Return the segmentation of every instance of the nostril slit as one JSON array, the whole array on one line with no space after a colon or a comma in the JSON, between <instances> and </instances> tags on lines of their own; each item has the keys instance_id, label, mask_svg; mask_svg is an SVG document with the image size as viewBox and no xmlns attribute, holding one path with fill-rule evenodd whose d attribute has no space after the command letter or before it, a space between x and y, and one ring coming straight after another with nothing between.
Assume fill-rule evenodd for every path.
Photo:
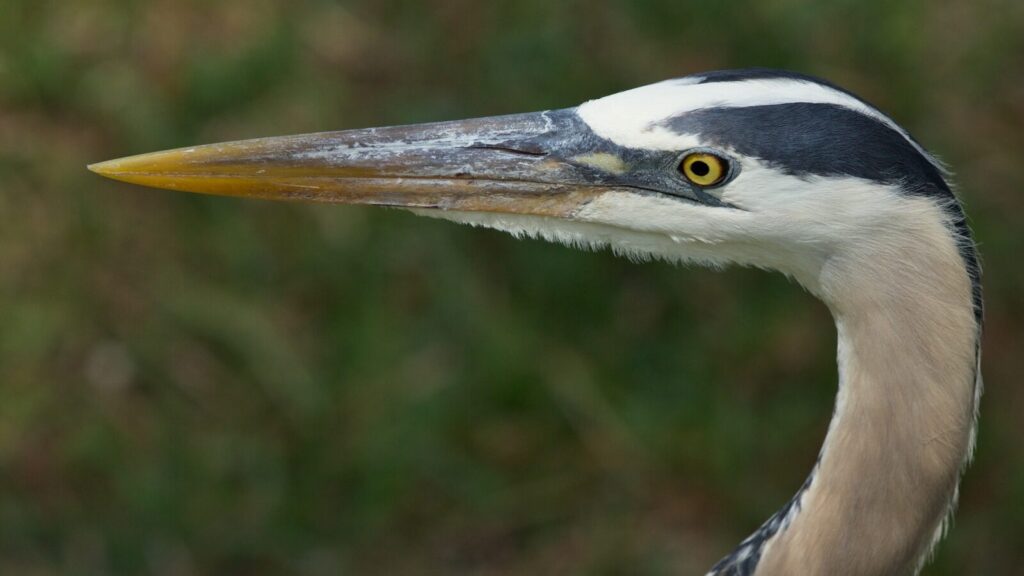
<instances>
[{"instance_id":1,"label":"nostril slit","mask_svg":"<svg viewBox=\"0 0 1024 576\"><path fill-rule=\"evenodd\" d=\"M468 147L472 149L477 149L492 150L514 154L533 157L543 157L549 155L545 151L538 147L524 148L520 148L504 145L475 144Z\"/></svg>"}]
</instances>

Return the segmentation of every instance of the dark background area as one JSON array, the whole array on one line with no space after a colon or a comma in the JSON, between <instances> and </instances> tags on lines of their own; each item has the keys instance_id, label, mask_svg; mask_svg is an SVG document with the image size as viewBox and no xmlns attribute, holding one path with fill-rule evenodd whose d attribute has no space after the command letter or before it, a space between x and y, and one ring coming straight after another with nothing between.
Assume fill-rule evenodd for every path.
<instances>
[{"instance_id":1,"label":"dark background area","mask_svg":"<svg viewBox=\"0 0 1024 576\"><path fill-rule=\"evenodd\" d=\"M383 210L248 202L140 189L100 179L84 170L87 163L142 152L213 141L557 108L673 76L728 67L779 66L826 77L875 102L953 167L984 257L987 318L983 357L986 386L976 461L965 476L958 519L925 575L1019 574L1024 561L1024 359L1024 232L1024 3L1017 0L692 2L675 0L501 1L5 0L0 8L0 574L247 574L700 574L791 496L813 465L835 393L835 335L826 308L781 276L741 269L719 272L637 263Z\"/></svg>"}]
</instances>

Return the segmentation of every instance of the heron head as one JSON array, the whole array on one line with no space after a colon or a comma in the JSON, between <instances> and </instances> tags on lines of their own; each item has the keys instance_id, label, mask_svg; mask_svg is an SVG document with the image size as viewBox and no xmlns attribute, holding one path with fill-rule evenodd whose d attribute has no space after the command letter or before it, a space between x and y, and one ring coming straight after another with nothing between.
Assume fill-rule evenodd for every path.
<instances>
[{"instance_id":1,"label":"heron head","mask_svg":"<svg viewBox=\"0 0 1024 576\"><path fill-rule=\"evenodd\" d=\"M963 218L936 162L901 128L876 109L841 89L808 77L763 69L702 74L647 86L561 110L449 122L259 139L147 154L93 165L89 168L111 178L159 188L248 197L381 205L575 245L608 247L629 255L722 265L733 262L782 270L814 289L828 259L880 244L879 238L906 228L917 215L926 216L932 233L956 236Z\"/></svg>"}]
</instances>

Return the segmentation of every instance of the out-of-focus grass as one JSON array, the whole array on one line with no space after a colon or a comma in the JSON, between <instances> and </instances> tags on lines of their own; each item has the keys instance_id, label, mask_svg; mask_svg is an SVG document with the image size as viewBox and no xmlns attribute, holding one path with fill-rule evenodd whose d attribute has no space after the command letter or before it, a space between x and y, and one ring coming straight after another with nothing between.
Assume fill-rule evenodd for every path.
<instances>
[{"instance_id":1,"label":"out-of-focus grass","mask_svg":"<svg viewBox=\"0 0 1024 576\"><path fill-rule=\"evenodd\" d=\"M199 142L568 106L619 89L705 69L757 65L787 67L827 76L880 104L954 167L985 256L988 315L985 355L987 386L977 461L966 477L958 523L926 574L1010 574L1024 562L1024 463L1021 386L1024 267L1020 265L1024 143L1024 8L1015 0L786 2L364 0L351 2L6 0L0 20L0 572L23 574L387 574L700 573L790 496L812 464L832 405L834 338L826 310L782 278L747 270L716 273L629 262L383 211L241 202L136 189L101 180L83 170L90 161Z\"/></svg>"}]
</instances>

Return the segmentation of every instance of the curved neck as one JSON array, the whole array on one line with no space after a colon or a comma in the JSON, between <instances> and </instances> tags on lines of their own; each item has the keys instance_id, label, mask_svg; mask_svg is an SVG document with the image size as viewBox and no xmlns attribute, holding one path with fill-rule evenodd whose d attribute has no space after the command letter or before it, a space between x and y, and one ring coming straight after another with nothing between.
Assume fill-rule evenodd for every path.
<instances>
[{"instance_id":1,"label":"curved neck","mask_svg":"<svg viewBox=\"0 0 1024 576\"><path fill-rule=\"evenodd\" d=\"M959 475L972 449L976 405L979 328L973 305L971 280L953 239L930 244L920 230L900 232L880 245L904 247L896 253L876 254L855 253L831 258L824 267L818 292L833 312L838 332L839 388L834 415L815 469L797 496L711 572L718 575L901 576L916 574L942 532L945 520L956 499Z\"/></svg>"},{"instance_id":2,"label":"curved neck","mask_svg":"<svg viewBox=\"0 0 1024 576\"><path fill-rule=\"evenodd\" d=\"M905 575L914 573L940 534L943 522L955 498L959 474L971 447L974 416L975 377L974 334L964 334L957 346L950 346L949 338L880 313L855 317L838 315L840 386L835 413L814 474L805 492L800 496L791 522L766 544L756 574L760 576L793 574L822 575ZM923 323L936 325L936 317Z\"/></svg>"}]
</instances>

